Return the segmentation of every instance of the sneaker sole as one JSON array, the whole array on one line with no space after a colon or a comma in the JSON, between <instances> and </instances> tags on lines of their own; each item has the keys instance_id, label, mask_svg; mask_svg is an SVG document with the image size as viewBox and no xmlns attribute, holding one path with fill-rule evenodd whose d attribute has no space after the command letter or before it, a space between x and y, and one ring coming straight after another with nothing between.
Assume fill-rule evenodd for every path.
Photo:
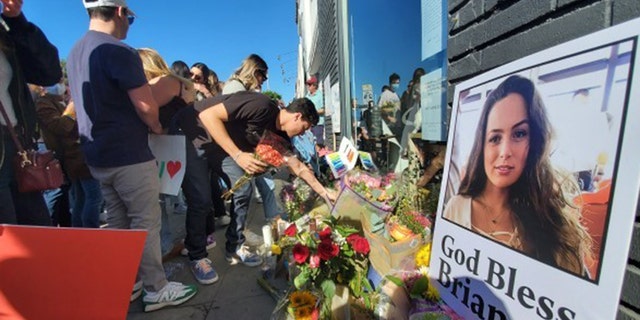
<instances>
[{"instance_id":1,"label":"sneaker sole","mask_svg":"<svg viewBox=\"0 0 640 320\"><path fill-rule=\"evenodd\" d=\"M219 279L219 277L216 273L216 276L214 278L210 279L201 279L194 275L194 278L201 284L206 284L204 285L212 284L218 281Z\"/></svg>"},{"instance_id":2,"label":"sneaker sole","mask_svg":"<svg viewBox=\"0 0 640 320\"><path fill-rule=\"evenodd\" d=\"M157 310L167 306L174 306L179 305L187 301L193 297L197 292L198 291L194 291L191 295L186 296L180 299L175 301L171 301L154 304L150 304L150 305L145 304L144 309L145 312L149 312Z\"/></svg>"},{"instance_id":3,"label":"sneaker sole","mask_svg":"<svg viewBox=\"0 0 640 320\"><path fill-rule=\"evenodd\" d=\"M139 298L141 296L143 289L142 291L142 287L141 289L134 291L131 295L130 302L132 302Z\"/></svg>"}]
</instances>

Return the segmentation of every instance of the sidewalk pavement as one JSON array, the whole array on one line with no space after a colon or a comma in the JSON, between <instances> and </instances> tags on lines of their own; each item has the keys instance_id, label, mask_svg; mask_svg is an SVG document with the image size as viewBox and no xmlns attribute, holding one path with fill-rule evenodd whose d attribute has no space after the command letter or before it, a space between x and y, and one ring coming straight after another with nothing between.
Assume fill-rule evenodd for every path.
<instances>
[{"instance_id":1,"label":"sidewalk pavement","mask_svg":"<svg viewBox=\"0 0 640 320\"><path fill-rule=\"evenodd\" d=\"M222 227L216 226L215 237L218 244L209 251L209 259L213 261L213 266L219 276L219 280L212 285L203 285L198 283L193 276L188 265L188 258L178 255L167 260L164 264L166 274L170 281L177 281L187 284L197 284L198 292L193 298L181 305L173 307L168 307L155 311L147 313L143 311L142 299L140 298L130 304L127 319L132 320L163 320L186 319L196 320L205 319L211 320L216 319L269 319L276 305L275 301L266 290L259 286L257 279L263 276L260 267L247 267L241 264L231 265L224 259L224 250L226 226ZM254 198L250 206L247 222L248 230L252 231L256 236L248 236L247 243L253 246L258 246L262 244L261 228L266 222L264 216L262 204L257 203ZM286 289L286 280L277 277L272 283L281 290ZM276 179L276 198L284 181Z\"/></svg>"}]
</instances>

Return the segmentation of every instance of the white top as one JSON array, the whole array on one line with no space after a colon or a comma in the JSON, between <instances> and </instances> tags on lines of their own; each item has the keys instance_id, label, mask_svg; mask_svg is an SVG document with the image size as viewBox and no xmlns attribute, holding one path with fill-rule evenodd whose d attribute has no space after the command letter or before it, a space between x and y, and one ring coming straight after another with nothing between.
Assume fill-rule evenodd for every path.
<instances>
[{"instance_id":1,"label":"white top","mask_svg":"<svg viewBox=\"0 0 640 320\"><path fill-rule=\"evenodd\" d=\"M501 231L487 232L471 224L472 202L472 198L467 196L457 195L448 201L444 212L442 216L468 229L509 246L520 250L522 249L522 245L517 227L511 232L509 231Z\"/></svg>"},{"instance_id":2,"label":"white top","mask_svg":"<svg viewBox=\"0 0 640 320\"><path fill-rule=\"evenodd\" d=\"M13 126L17 125L17 120L15 114L12 102L11 97L8 90L12 77L13 73L11 66L8 61L4 53L0 49L0 100ZM0 115L0 124L7 125L5 122L4 117Z\"/></svg>"}]
</instances>

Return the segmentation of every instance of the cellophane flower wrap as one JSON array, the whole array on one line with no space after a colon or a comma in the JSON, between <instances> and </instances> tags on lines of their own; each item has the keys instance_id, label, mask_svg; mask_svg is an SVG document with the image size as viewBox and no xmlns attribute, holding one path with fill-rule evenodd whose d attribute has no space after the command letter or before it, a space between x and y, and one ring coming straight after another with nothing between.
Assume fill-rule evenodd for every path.
<instances>
[{"instance_id":1,"label":"cellophane flower wrap","mask_svg":"<svg viewBox=\"0 0 640 320\"><path fill-rule=\"evenodd\" d=\"M265 171L266 172L273 169L276 169L282 166L286 163L288 157L295 156L291 150L290 142L286 140L282 137L268 130L265 130L262 135L259 142L256 147L253 154L254 158L266 163L268 166ZM227 200L242 186L248 182L254 177L264 173L254 174L245 173L241 178L237 180L229 190L222 195L223 199Z\"/></svg>"},{"instance_id":2,"label":"cellophane flower wrap","mask_svg":"<svg viewBox=\"0 0 640 320\"><path fill-rule=\"evenodd\" d=\"M320 311L320 318L325 319L331 312L331 298L335 295L336 285L343 285L349 288L350 295L361 300L363 305L372 309L372 302L369 293L373 291L367 279L369 246L367 239L358 234L357 230L349 226L340 224L336 218L330 217L320 221L306 216L293 223L287 228L279 241L279 246L288 251L292 260L294 270L290 271L295 290L319 290L323 295Z\"/></svg>"},{"instance_id":3,"label":"cellophane flower wrap","mask_svg":"<svg viewBox=\"0 0 640 320\"><path fill-rule=\"evenodd\" d=\"M280 198L283 204L285 212L291 221L294 221L298 219L308 212L312 210L318 198L318 195L305 181L298 177L296 177L291 184L288 184L283 187L280 194Z\"/></svg>"},{"instance_id":4,"label":"cellophane flower wrap","mask_svg":"<svg viewBox=\"0 0 640 320\"><path fill-rule=\"evenodd\" d=\"M429 243L422 246L415 254L413 263L408 269L395 270L384 277L381 286L385 286L387 281L391 282L400 288L403 288L400 293L394 292L391 294L407 294L411 305L408 317L409 320L426 319L459 320L463 319L444 303L440 296L435 283L435 279L429 277L429 266L432 244ZM380 318L388 318L388 313L392 308L394 297L388 295L390 292L383 291L376 309L376 315Z\"/></svg>"}]
</instances>

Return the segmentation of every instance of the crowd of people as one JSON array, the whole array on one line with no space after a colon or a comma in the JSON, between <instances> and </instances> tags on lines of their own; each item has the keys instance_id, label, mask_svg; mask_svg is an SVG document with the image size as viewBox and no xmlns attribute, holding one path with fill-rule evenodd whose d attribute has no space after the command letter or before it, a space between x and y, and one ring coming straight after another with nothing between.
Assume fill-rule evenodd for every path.
<instances>
[{"instance_id":1,"label":"crowd of people","mask_svg":"<svg viewBox=\"0 0 640 320\"><path fill-rule=\"evenodd\" d=\"M266 221L286 217L274 197L275 186L266 164L252 156L260 136L267 130L290 142L295 137L312 137L321 128L322 95L319 102L304 98L296 99L287 106L261 93L262 85L268 78L268 64L257 54L250 54L224 84L206 64L199 62L189 65L183 61L174 61L170 67L157 51L150 48L134 49L123 42L136 16L125 0L82 0L90 19L88 31L76 42L67 59L66 70L61 65L56 47L50 43L39 28L28 21L22 11L22 1L2 0L2 18L8 28L0 27L0 74L5 81L0 89L0 104L10 120L0 119L2 140L0 176L0 223L31 225L100 228L102 211L106 212L106 227L116 229L145 229L147 233L136 280L132 287L131 302L143 294L144 311L151 311L185 302L197 293L197 286L168 281L163 268L160 237L161 217L158 166L147 140L150 134L184 135L186 140L186 165L181 188L187 207L184 245L195 280L202 284L213 284L219 279L207 252L216 243L213 235L216 219L227 222L225 256L230 264L262 265L262 258L245 244L245 230L249 204L255 188L247 184L235 190L228 211L221 197L224 188L229 188L246 173L254 175L253 182L262 200ZM7 130L8 126L16 126L25 146L36 148L41 135L40 147L53 150L63 166L67 181L60 189L25 193L17 191L14 169L10 160L18 151ZM336 201L336 192L327 189L318 181L307 156L315 150L307 148L304 157L288 156L285 161L291 172L306 181L312 189L328 201ZM305 146L304 141L292 145Z\"/></svg>"}]
</instances>

